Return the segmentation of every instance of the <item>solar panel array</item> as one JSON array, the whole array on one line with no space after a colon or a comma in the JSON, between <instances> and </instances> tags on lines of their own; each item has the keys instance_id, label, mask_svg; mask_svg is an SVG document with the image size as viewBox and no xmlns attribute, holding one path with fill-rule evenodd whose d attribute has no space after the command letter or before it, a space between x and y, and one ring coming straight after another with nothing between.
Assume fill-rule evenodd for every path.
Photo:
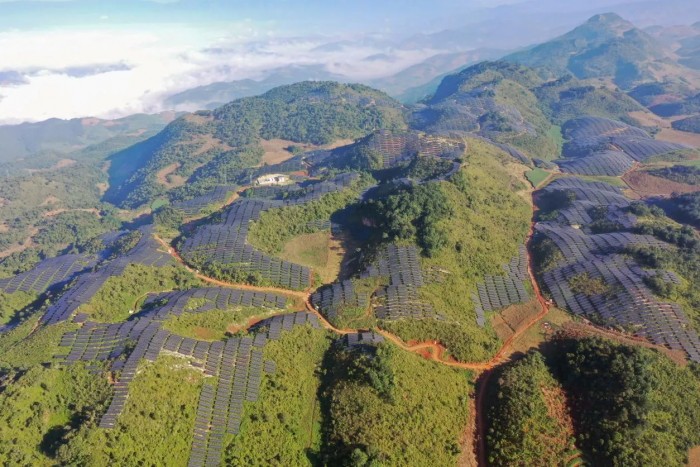
<instances>
[{"instance_id":1,"label":"solar panel array","mask_svg":"<svg viewBox=\"0 0 700 467\"><path fill-rule=\"evenodd\" d=\"M304 159L307 157L306 154L302 154L290 158L285 161L276 164L266 165L257 169L255 173L257 177L268 174L283 173L302 171L306 169L306 165L304 163Z\"/></svg>"},{"instance_id":2,"label":"solar panel array","mask_svg":"<svg viewBox=\"0 0 700 467\"><path fill-rule=\"evenodd\" d=\"M503 265L505 275L486 275L484 281L477 284L477 293L471 296L475 306L477 324L481 327L485 326L486 321L485 312L500 309L514 304L526 302L530 298L524 284L528 280L527 249L523 244L519 249L519 254L510 261L507 265Z\"/></svg>"},{"instance_id":3,"label":"solar panel array","mask_svg":"<svg viewBox=\"0 0 700 467\"><path fill-rule=\"evenodd\" d=\"M380 252L375 262L371 265L361 274L361 278L374 277L388 277L389 285L379 289L374 293L381 303L375 309L375 314L379 319L394 320L408 318L420 319L433 318L442 318L431 305L420 298L419 290L425 283L421 267L418 249L414 246L401 246L391 243Z\"/></svg>"},{"instance_id":4,"label":"solar panel array","mask_svg":"<svg viewBox=\"0 0 700 467\"><path fill-rule=\"evenodd\" d=\"M633 167L635 160L623 152L606 150L607 151L596 152L584 157L559 161L558 164L564 172L582 175L595 176L618 176L622 175Z\"/></svg>"},{"instance_id":5,"label":"solar panel array","mask_svg":"<svg viewBox=\"0 0 700 467\"><path fill-rule=\"evenodd\" d=\"M365 332L350 333L344 336L344 340L348 347L353 348L361 347L366 346L375 346L380 343L384 342L384 337L380 334L370 331Z\"/></svg>"},{"instance_id":6,"label":"solar panel array","mask_svg":"<svg viewBox=\"0 0 700 467\"><path fill-rule=\"evenodd\" d=\"M90 256L79 254L69 254L43 260L30 270L7 279L0 279L0 290L9 293L14 293L18 291L40 293L70 281L79 274L94 267L97 263L96 259Z\"/></svg>"},{"instance_id":7,"label":"solar panel array","mask_svg":"<svg viewBox=\"0 0 700 467\"><path fill-rule=\"evenodd\" d=\"M81 361L100 363L91 365L97 372L109 368L120 373L114 388L114 396L98 425L106 429L114 428L128 398L129 387L142 360L155 361L161 353L187 358L192 366L199 368L206 376L217 377L214 382L205 382L198 404L189 465L220 465L225 434L238 434L244 413L244 402L254 402L258 399L264 372L273 374L277 368L273 361L263 361L263 348L268 341L280 338L283 331L291 331L295 325L310 325L317 329L321 328L318 318L314 313L300 312L277 315L257 323L252 330L254 335L230 338L226 341L207 342L176 335L162 328L163 319L185 313L199 313L213 308L224 309L239 305L266 307L272 309L283 309L286 301L283 296L228 288L204 288L156 295L148 299L148 304L159 306L126 322L109 324L85 321L86 316L79 316L76 321L84 322L78 330L69 332L62 337L61 346L67 350L66 355L58 356L66 365ZM126 354L132 342L136 345Z\"/></svg>"},{"instance_id":8,"label":"solar panel array","mask_svg":"<svg viewBox=\"0 0 700 467\"><path fill-rule=\"evenodd\" d=\"M328 193L339 191L350 186L358 179L360 175L347 173L319 182L314 183L294 191L286 191L286 198L282 200L241 199L235 202L224 212L221 222L202 226L196 230L195 234L184 241L181 250L183 257L189 259L203 257L207 260L234 266L246 273L257 273L274 284L293 289L303 289L309 287L311 282L311 273L307 267L272 257L252 247L247 241L250 222L258 219L263 211L276 207L305 204Z\"/></svg>"},{"instance_id":9,"label":"solar panel array","mask_svg":"<svg viewBox=\"0 0 700 467\"><path fill-rule=\"evenodd\" d=\"M311 302L317 310L318 310L333 323L338 317L339 310L344 307L360 307L365 308L369 306L369 297L356 291L354 286L352 280L346 280L341 282L337 282L320 288L311 296Z\"/></svg>"},{"instance_id":10,"label":"solar panel array","mask_svg":"<svg viewBox=\"0 0 700 467\"><path fill-rule=\"evenodd\" d=\"M391 168L407 164L417 155L425 157L431 157L453 159L461 156L465 149L464 143L432 135L423 135L416 132L392 132L385 130L380 130L372 135L368 141L368 147L381 155L383 168Z\"/></svg>"},{"instance_id":11,"label":"solar panel array","mask_svg":"<svg viewBox=\"0 0 700 467\"><path fill-rule=\"evenodd\" d=\"M581 223L582 229L570 226L570 217L562 216L556 222L539 222L536 226L537 235L544 235L556 245L562 255L558 264L543 274L544 283L558 306L601 323L621 326L656 343L673 349L686 351L691 360L700 362L700 340L692 328L680 305L663 302L655 296L645 283L645 277L656 276L668 282L678 283L680 279L673 272L643 269L632 260L619 254L629 245L643 245L663 248L669 246L652 236L638 235L623 231L592 235L586 225L592 221L581 213L576 223ZM588 183L574 178L566 178L555 181L560 188L572 189L585 200L573 203L584 203L587 207L598 206L608 207L608 217L627 227L633 226L636 220L621 209L629 202L620 199L619 189L603 183ZM605 292L572 290L571 282L582 275L605 284Z\"/></svg>"},{"instance_id":12,"label":"solar panel array","mask_svg":"<svg viewBox=\"0 0 700 467\"><path fill-rule=\"evenodd\" d=\"M559 178L541 190L546 193L559 190L570 191L575 195L575 199L570 206L559 210L558 222L562 224L579 226L586 232L590 231L589 226L593 221L589 212L595 208L605 207L607 211L605 217L608 221L616 223L625 228L631 228L637 221L636 216L628 212L629 201L622 193L621 189L605 183L585 181L576 177Z\"/></svg>"},{"instance_id":13,"label":"solar panel array","mask_svg":"<svg viewBox=\"0 0 700 467\"><path fill-rule=\"evenodd\" d=\"M162 267L173 263L173 259L167 252L163 251L161 246L152 236L152 226L147 226L139 229L142 235L136 246L126 254L106 263L96 271L80 275L69 289L59 297L57 301L48 307L41 319L42 324L54 324L66 320L76 311L78 307L89 302L111 276L120 276L129 264L140 264L148 266Z\"/></svg>"},{"instance_id":14,"label":"solar panel array","mask_svg":"<svg viewBox=\"0 0 700 467\"><path fill-rule=\"evenodd\" d=\"M492 83L453 94L449 100L442 101L414 114L414 123L418 128L431 133L443 134L462 133L474 133L489 138L496 138L505 131L523 134L536 135L536 131L533 125L527 121L516 107L497 102L494 96ZM491 114L496 114L507 122L507 131L499 120L495 125L491 124L490 119L484 117Z\"/></svg>"},{"instance_id":15,"label":"solar panel array","mask_svg":"<svg viewBox=\"0 0 700 467\"><path fill-rule=\"evenodd\" d=\"M173 203L173 207L182 211L185 215L190 216L196 215L208 206L218 204L225 202L229 195L237 189L237 187L233 185L222 185L215 187L210 191L203 195L187 200Z\"/></svg>"},{"instance_id":16,"label":"solar panel array","mask_svg":"<svg viewBox=\"0 0 700 467\"><path fill-rule=\"evenodd\" d=\"M224 215L222 223L205 225L196 230L194 235L186 239L181 248L181 254L186 259L191 259L195 257L203 257L208 260L224 264L234 265L242 271L249 273L258 273L264 278L283 287L295 289L302 289L309 286L311 280L309 268L275 258L255 249L247 243L247 238L250 221L258 219L261 212L265 209L279 204L265 201L244 199L233 203Z\"/></svg>"},{"instance_id":17,"label":"solar panel array","mask_svg":"<svg viewBox=\"0 0 700 467\"><path fill-rule=\"evenodd\" d=\"M287 298L282 295L266 292L229 288L209 287L211 288L199 288L188 290L164 293L151 296L143 305L166 302L152 311L154 319L164 319L169 316L181 316L184 312L199 313L214 310L224 310L239 306L278 309L285 309Z\"/></svg>"},{"instance_id":18,"label":"solar panel array","mask_svg":"<svg viewBox=\"0 0 700 467\"><path fill-rule=\"evenodd\" d=\"M654 140L643 130L618 121L597 117L581 117L567 121L562 128L563 135L568 139L563 148L563 155L568 158L585 157L600 151L610 150L623 152L632 159L636 161L643 161L653 156L662 154L681 149L688 149L685 145Z\"/></svg>"}]
</instances>

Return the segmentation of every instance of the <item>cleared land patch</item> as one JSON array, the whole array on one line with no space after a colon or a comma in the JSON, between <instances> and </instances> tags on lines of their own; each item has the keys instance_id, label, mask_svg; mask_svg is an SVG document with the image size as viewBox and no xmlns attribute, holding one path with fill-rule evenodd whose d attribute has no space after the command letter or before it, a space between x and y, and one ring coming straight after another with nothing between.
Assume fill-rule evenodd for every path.
<instances>
[{"instance_id":1,"label":"cleared land patch","mask_svg":"<svg viewBox=\"0 0 700 467\"><path fill-rule=\"evenodd\" d=\"M156 176L159 183L167 188L175 188L184 185L185 181L184 177L179 176L174 174L181 166L180 162L175 162L165 167L157 172Z\"/></svg>"},{"instance_id":2,"label":"cleared land patch","mask_svg":"<svg viewBox=\"0 0 700 467\"><path fill-rule=\"evenodd\" d=\"M533 168L535 169L530 170L525 173L525 176L530 183L536 188L546 180L550 173L542 169L538 168Z\"/></svg>"},{"instance_id":3,"label":"cleared land patch","mask_svg":"<svg viewBox=\"0 0 700 467\"><path fill-rule=\"evenodd\" d=\"M280 257L288 261L301 264L309 267L319 274L324 283L332 282L337 278L340 271L340 267L344 254L344 250L339 241L332 238L330 232L326 231L321 231L315 233L300 235L292 239L285 244Z\"/></svg>"},{"instance_id":4,"label":"cleared land patch","mask_svg":"<svg viewBox=\"0 0 700 467\"><path fill-rule=\"evenodd\" d=\"M654 176L643 170L637 170L626 174L623 179L636 193L642 196L669 196L674 193L690 193L698 190L697 186L690 185L676 182L660 177Z\"/></svg>"}]
</instances>

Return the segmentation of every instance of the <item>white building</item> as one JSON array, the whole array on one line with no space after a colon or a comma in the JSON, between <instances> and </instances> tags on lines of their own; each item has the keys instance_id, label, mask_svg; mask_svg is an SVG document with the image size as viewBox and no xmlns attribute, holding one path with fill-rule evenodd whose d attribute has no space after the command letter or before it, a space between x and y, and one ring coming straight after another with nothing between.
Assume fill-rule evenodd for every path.
<instances>
[{"instance_id":1,"label":"white building","mask_svg":"<svg viewBox=\"0 0 700 467\"><path fill-rule=\"evenodd\" d=\"M287 175L279 174L268 174L258 178L256 181L256 185L279 185L287 183L288 179Z\"/></svg>"}]
</instances>

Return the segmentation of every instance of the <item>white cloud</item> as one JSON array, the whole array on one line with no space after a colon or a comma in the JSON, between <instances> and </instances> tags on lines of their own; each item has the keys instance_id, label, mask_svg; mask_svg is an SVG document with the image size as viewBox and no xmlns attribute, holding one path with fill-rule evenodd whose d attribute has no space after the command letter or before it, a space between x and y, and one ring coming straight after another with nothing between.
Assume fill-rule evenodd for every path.
<instances>
[{"instance_id":1,"label":"white cloud","mask_svg":"<svg viewBox=\"0 0 700 467\"><path fill-rule=\"evenodd\" d=\"M137 112L153 112L163 110L162 103L167 95L192 87L219 81L261 77L264 72L285 65L323 65L327 71L357 80L389 76L438 52L433 50L390 50L377 45L347 45L327 51L315 49L329 40L318 38L279 39L269 31L249 21L207 30L196 29L180 25L152 26L106 27L98 29L0 32L0 71L17 71L24 74L27 85L0 87L0 123L13 123L51 118L69 118L89 116L117 117ZM78 76L62 70L96 67L103 72ZM372 56L380 57L372 60L365 59ZM127 66L114 67L114 63Z\"/></svg>"}]
</instances>

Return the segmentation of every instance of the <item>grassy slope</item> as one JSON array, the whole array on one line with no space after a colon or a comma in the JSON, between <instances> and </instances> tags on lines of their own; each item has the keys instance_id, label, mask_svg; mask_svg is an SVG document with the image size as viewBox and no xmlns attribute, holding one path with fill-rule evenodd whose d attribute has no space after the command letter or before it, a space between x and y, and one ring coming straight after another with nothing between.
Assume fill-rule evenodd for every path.
<instances>
[{"instance_id":1,"label":"grassy slope","mask_svg":"<svg viewBox=\"0 0 700 467\"><path fill-rule=\"evenodd\" d=\"M425 465L442 466L455 465L459 451L459 439L468 417L468 394L471 390L470 373L429 362L412 353L396 350L390 353L389 364L393 374L394 386L391 392L391 402L381 397L373 387L354 380L340 380L329 388L330 425L328 435L330 439L346 449L364 448L371 457L382 465Z\"/></svg>"},{"instance_id":2,"label":"grassy slope","mask_svg":"<svg viewBox=\"0 0 700 467\"><path fill-rule=\"evenodd\" d=\"M226 333L236 329L245 324L248 319L254 316L263 317L277 312L263 308L243 307L236 307L225 310L210 310L205 312L195 313L184 313L179 316L172 316L166 319L163 323L163 328L168 330L173 333L186 337L202 340L214 341L222 339L226 337Z\"/></svg>"},{"instance_id":3,"label":"grassy slope","mask_svg":"<svg viewBox=\"0 0 700 467\"><path fill-rule=\"evenodd\" d=\"M352 188L327 194L318 199L303 205L285 207L267 210L261 214L259 219L251 224L248 235L248 242L257 249L273 255L278 254L283 250L284 244L296 236L316 232L316 228L305 226L309 222L317 220L329 220L333 214L356 200L362 187L367 182L360 182Z\"/></svg>"},{"instance_id":4,"label":"grassy slope","mask_svg":"<svg viewBox=\"0 0 700 467\"><path fill-rule=\"evenodd\" d=\"M110 277L103 286L91 300L79 308L79 312L91 314L91 319L100 322L118 322L127 319L130 315L129 310L136 311L134 307L138 299L150 292L160 292L178 289L185 289L195 286L200 282L193 275L180 266L152 267L135 264L131 264L127 267L122 275Z\"/></svg>"},{"instance_id":5,"label":"grassy slope","mask_svg":"<svg viewBox=\"0 0 700 467\"><path fill-rule=\"evenodd\" d=\"M339 247L337 242L333 242L328 231L323 231L309 234L304 234L297 236L285 243L282 251L279 255L280 258L291 262L304 265L310 267L314 272L318 273L324 283L332 282L338 276L342 259L342 254L337 251Z\"/></svg>"},{"instance_id":6,"label":"grassy slope","mask_svg":"<svg viewBox=\"0 0 700 467\"><path fill-rule=\"evenodd\" d=\"M442 187L454 210L453 216L443 221L440 227L448 233L449 240L447 246L439 250L433 258L423 258L423 266L434 266L452 271L443 283L434 283L422 288L424 298L447 317L447 322L419 321L384 322L383 327L398 333L403 339L439 339L457 359L468 361L485 360L496 350L498 343L495 334L490 326L484 329L477 327L473 303L470 296L485 274L502 274L501 265L508 263L518 252L518 248L525 240L531 216L531 209L527 202L514 191L524 189L524 182L509 174L504 165L513 163L511 159L496 148L480 141L470 140L466 158L467 163L453 183L443 182Z\"/></svg>"},{"instance_id":7,"label":"grassy slope","mask_svg":"<svg viewBox=\"0 0 700 467\"><path fill-rule=\"evenodd\" d=\"M535 168L525 173L525 175L528 180L533 186L536 189L540 184L546 180L550 173L542 169L538 168Z\"/></svg>"},{"instance_id":8,"label":"grassy slope","mask_svg":"<svg viewBox=\"0 0 700 467\"><path fill-rule=\"evenodd\" d=\"M246 403L240 434L235 437L229 437L225 455L226 465L272 465L297 466L310 464L309 456L318 451L320 439L319 428L319 409L316 392L320 384L318 369L329 344L326 333L307 327L295 326L291 332L284 332L279 340L268 343L264 349L264 358L275 361L277 370L271 375L265 374L257 403Z\"/></svg>"},{"instance_id":9,"label":"grassy slope","mask_svg":"<svg viewBox=\"0 0 700 467\"><path fill-rule=\"evenodd\" d=\"M5 292L0 291L0 326L9 322L16 316L16 314L32 303L38 298L36 294L19 291L10 294Z\"/></svg>"},{"instance_id":10,"label":"grassy slope","mask_svg":"<svg viewBox=\"0 0 700 467\"><path fill-rule=\"evenodd\" d=\"M115 428L111 430L94 429L83 433L72 443L71 450L72 455L65 461L74 462L81 460L89 465L155 465L186 466L191 448L196 410L203 377L200 371L188 366L180 358L162 356L154 363L142 361L138 373L129 389L129 398Z\"/></svg>"},{"instance_id":11,"label":"grassy slope","mask_svg":"<svg viewBox=\"0 0 700 467\"><path fill-rule=\"evenodd\" d=\"M509 80L504 80L496 86L496 103L515 106L521 113L525 121L535 127L536 134L505 134L497 139L501 142L508 143L525 151L532 156L548 160L558 157L561 141L556 138L556 133L552 134L550 122L540 109L540 104L537 98L530 90L519 84Z\"/></svg>"},{"instance_id":12,"label":"grassy slope","mask_svg":"<svg viewBox=\"0 0 700 467\"><path fill-rule=\"evenodd\" d=\"M489 462L495 465L554 465L565 461L572 445L573 430L566 409L566 402L559 383L554 379L540 354L534 353L521 360L508 364L496 383L496 397L488 413L489 433L487 438Z\"/></svg>"}]
</instances>

